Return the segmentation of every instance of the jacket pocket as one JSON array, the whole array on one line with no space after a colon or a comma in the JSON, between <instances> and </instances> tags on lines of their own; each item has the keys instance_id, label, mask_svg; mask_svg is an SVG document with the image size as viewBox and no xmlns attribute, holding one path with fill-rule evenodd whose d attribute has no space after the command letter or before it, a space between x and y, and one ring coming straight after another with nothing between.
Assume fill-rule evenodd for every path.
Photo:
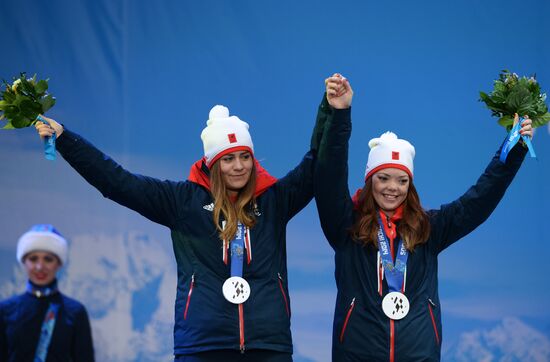
<instances>
[{"instance_id":1,"label":"jacket pocket","mask_svg":"<svg viewBox=\"0 0 550 362\"><path fill-rule=\"evenodd\" d=\"M347 328L349 321L355 305L355 297L354 297L351 302L345 317L342 327L339 340L340 340L341 343L343 343L345 332Z\"/></svg>"},{"instance_id":2,"label":"jacket pocket","mask_svg":"<svg viewBox=\"0 0 550 362\"><path fill-rule=\"evenodd\" d=\"M194 275L195 275L194 272L191 278L189 290L186 302L184 313L184 320L186 320L187 319L188 311L189 306L193 290L195 284Z\"/></svg>"},{"instance_id":3,"label":"jacket pocket","mask_svg":"<svg viewBox=\"0 0 550 362\"><path fill-rule=\"evenodd\" d=\"M436 308L436 304L429 298L428 299L428 308L432 324L436 341L438 346L440 344L440 340L436 322L433 309Z\"/></svg>"},{"instance_id":4,"label":"jacket pocket","mask_svg":"<svg viewBox=\"0 0 550 362\"><path fill-rule=\"evenodd\" d=\"M286 309L287 315L290 319L290 311L286 294L284 290L283 281L283 279L280 273L277 273L278 277L278 282L279 286L283 299L284 304Z\"/></svg>"}]
</instances>

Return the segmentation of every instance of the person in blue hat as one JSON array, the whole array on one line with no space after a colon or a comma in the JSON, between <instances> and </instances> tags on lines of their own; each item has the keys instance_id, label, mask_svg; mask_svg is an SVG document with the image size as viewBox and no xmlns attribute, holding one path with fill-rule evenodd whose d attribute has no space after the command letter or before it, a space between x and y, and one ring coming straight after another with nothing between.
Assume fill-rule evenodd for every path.
<instances>
[{"instance_id":1,"label":"person in blue hat","mask_svg":"<svg viewBox=\"0 0 550 362\"><path fill-rule=\"evenodd\" d=\"M67 241L52 225L41 224L34 226L20 237L17 247L17 259L24 269L28 277L25 293L0 302L0 361L15 362L33 362L64 361L85 362L94 361L94 353L90 323L86 309L81 303L60 293L57 281L57 272L67 263L68 248Z\"/></svg>"}]
</instances>

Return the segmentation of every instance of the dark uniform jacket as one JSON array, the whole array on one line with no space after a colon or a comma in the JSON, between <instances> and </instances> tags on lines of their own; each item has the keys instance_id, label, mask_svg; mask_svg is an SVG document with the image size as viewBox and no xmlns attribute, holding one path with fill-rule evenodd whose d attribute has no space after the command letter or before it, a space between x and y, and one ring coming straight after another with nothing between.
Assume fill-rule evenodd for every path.
<instances>
[{"instance_id":1,"label":"dark uniform jacket","mask_svg":"<svg viewBox=\"0 0 550 362\"><path fill-rule=\"evenodd\" d=\"M416 247L414 253L409 253L406 272L405 294L410 302L410 311L404 319L393 321L384 314L381 306L383 297L389 292L378 257L378 249L373 246L364 246L350 237L349 231L356 217L353 202L348 190L348 142L351 131L350 109L334 111L325 101L320 108L327 116L324 133L319 149L315 179L315 196L323 230L330 244L335 251L335 275L338 291L333 324L333 361L439 361L440 357L442 335L440 306L437 275L439 253L450 245L469 233L486 220L498 204L522 163L526 150L519 144L511 151L505 164L499 161L499 151L475 184L456 200L437 209L428 211L431 228L430 236L426 243Z\"/></svg>"},{"instance_id":2,"label":"dark uniform jacket","mask_svg":"<svg viewBox=\"0 0 550 362\"><path fill-rule=\"evenodd\" d=\"M215 227L212 214L214 200L206 184L208 169L200 162L194 165L191 174L193 181L163 181L129 172L77 134L66 129L58 140L58 150L71 166L106 197L139 213L149 219L170 229L177 266L177 289L175 306L174 355L182 355L217 349L264 349L292 353L290 322L290 301L288 293L286 251L286 226L290 219L309 203L313 196L313 164L321 128L319 125L314 132L311 149L296 168L279 180L261 182L264 186L256 200L257 204L253 211L256 216L256 225L250 229L250 261L246 260L243 269L243 277L250 283L251 293L249 298L243 305L242 321L236 305L229 302L222 296L222 286L225 280L230 277L230 263L224 263L222 242ZM264 174L260 180L271 177ZM317 119L318 126L324 119Z\"/></svg>"},{"instance_id":3,"label":"dark uniform jacket","mask_svg":"<svg viewBox=\"0 0 550 362\"><path fill-rule=\"evenodd\" d=\"M34 362L35 353L39 341L41 328L47 311L52 302L60 305L48 350L46 362L94 362L94 355L90 324L85 307L77 301L58 293L45 297L38 298L29 293L25 293L0 302L0 361L13 362Z\"/></svg>"}]
</instances>

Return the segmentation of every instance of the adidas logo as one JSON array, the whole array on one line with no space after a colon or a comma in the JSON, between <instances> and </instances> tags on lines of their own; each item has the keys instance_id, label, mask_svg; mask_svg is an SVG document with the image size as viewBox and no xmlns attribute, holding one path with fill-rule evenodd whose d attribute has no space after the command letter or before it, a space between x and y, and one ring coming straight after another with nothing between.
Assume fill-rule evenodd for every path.
<instances>
[{"instance_id":1,"label":"adidas logo","mask_svg":"<svg viewBox=\"0 0 550 362\"><path fill-rule=\"evenodd\" d=\"M212 212L214 208L214 203L209 203L211 204L205 205L204 204L203 209L207 210L208 211ZM255 205L253 211L254 215L257 216L261 216L261 213L258 208L257 205Z\"/></svg>"}]
</instances>

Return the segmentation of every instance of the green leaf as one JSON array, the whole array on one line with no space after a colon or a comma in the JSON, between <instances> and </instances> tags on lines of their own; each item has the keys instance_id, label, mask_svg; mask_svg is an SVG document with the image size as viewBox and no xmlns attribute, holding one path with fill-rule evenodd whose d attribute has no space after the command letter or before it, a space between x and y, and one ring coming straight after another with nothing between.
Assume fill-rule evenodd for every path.
<instances>
[{"instance_id":1,"label":"green leaf","mask_svg":"<svg viewBox=\"0 0 550 362\"><path fill-rule=\"evenodd\" d=\"M6 125L3 127L1 128L4 129L15 129L15 126L14 128L10 121L8 121Z\"/></svg>"},{"instance_id":2,"label":"green leaf","mask_svg":"<svg viewBox=\"0 0 550 362\"><path fill-rule=\"evenodd\" d=\"M4 100L9 103L13 103L15 101L16 97L16 95L14 93L5 91L3 95Z\"/></svg>"},{"instance_id":3,"label":"green leaf","mask_svg":"<svg viewBox=\"0 0 550 362\"><path fill-rule=\"evenodd\" d=\"M42 111L42 107L39 102L34 102L30 100L24 100L19 104L20 110L20 114L25 117L28 118L33 119Z\"/></svg>"},{"instance_id":4,"label":"green leaf","mask_svg":"<svg viewBox=\"0 0 550 362\"><path fill-rule=\"evenodd\" d=\"M506 116L501 117L498 121L499 124L507 128L507 130L510 126L510 129L513 125L514 119L513 117L509 115L504 115Z\"/></svg>"},{"instance_id":5,"label":"green leaf","mask_svg":"<svg viewBox=\"0 0 550 362\"><path fill-rule=\"evenodd\" d=\"M41 96L42 95L45 93L48 88L48 84L46 80L40 80L34 87L37 94Z\"/></svg>"},{"instance_id":6,"label":"green leaf","mask_svg":"<svg viewBox=\"0 0 550 362\"><path fill-rule=\"evenodd\" d=\"M39 113L43 113L42 114L49 110L49 109L55 105L56 100L52 95L48 95L40 99L40 101L39 101L42 106L42 111Z\"/></svg>"},{"instance_id":7,"label":"green leaf","mask_svg":"<svg viewBox=\"0 0 550 362\"><path fill-rule=\"evenodd\" d=\"M17 116L18 112L19 114L19 109L17 106L11 105L7 105L4 110L4 114L7 119L12 119Z\"/></svg>"},{"instance_id":8,"label":"green leaf","mask_svg":"<svg viewBox=\"0 0 550 362\"><path fill-rule=\"evenodd\" d=\"M516 87L511 91L506 100L506 104L507 104L510 111L513 111L513 113L519 113L519 110L523 107L529 102L530 98L530 93L526 88L522 87Z\"/></svg>"},{"instance_id":9,"label":"green leaf","mask_svg":"<svg viewBox=\"0 0 550 362\"><path fill-rule=\"evenodd\" d=\"M33 84L26 80L22 80L21 83L18 88L18 92L22 93L26 95L35 96L36 94L35 89Z\"/></svg>"},{"instance_id":10,"label":"green leaf","mask_svg":"<svg viewBox=\"0 0 550 362\"><path fill-rule=\"evenodd\" d=\"M539 127L544 125L550 122L550 113L546 113L542 115L537 117L533 117L532 119L533 123L532 124L533 128Z\"/></svg>"},{"instance_id":11,"label":"green leaf","mask_svg":"<svg viewBox=\"0 0 550 362\"><path fill-rule=\"evenodd\" d=\"M11 122L14 128L23 128L28 126L29 124L29 120L22 116L18 116L11 120Z\"/></svg>"}]
</instances>

